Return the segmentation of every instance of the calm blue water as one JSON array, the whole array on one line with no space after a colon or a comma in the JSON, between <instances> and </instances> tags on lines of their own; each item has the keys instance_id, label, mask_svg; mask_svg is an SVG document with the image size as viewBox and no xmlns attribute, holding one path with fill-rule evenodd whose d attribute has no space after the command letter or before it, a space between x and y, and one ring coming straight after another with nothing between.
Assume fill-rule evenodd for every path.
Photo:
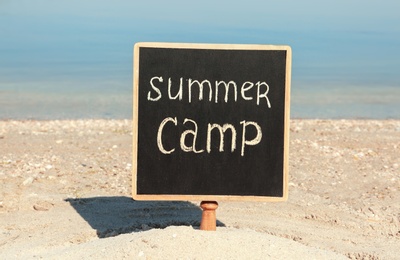
<instances>
[{"instance_id":1,"label":"calm blue water","mask_svg":"<svg viewBox=\"0 0 400 260\"><path fill-rule=\"evenodd\" d=\"M251 0L238 2L205 0L194 3L176 0L168 1L66 1L62 3L48 0L36 1L0 1L0 119L131 118L132 112L132 49L135 42L151 41L172 42L278 44L290 45L293 51L291 113L292 118L400 118L400 28L400 2L394 0L372 3L339 0L331 3L313 0L268 2Z\"/></svg>"}]
</instances>

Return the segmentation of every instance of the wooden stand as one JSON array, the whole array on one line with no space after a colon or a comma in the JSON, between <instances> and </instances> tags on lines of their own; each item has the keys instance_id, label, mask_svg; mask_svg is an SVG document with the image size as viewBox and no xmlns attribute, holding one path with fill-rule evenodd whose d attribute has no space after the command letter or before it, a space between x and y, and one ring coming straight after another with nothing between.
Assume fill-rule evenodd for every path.
<instances>
[{"instance_id":1,"label":"wooden stand","mask_svg":"<svg viewBox=\"0 0 400 260\"><path fill-rule=\"evenodd\" d=\"M216 213L215 211L218 207L218 203L215 201L202 201L200 205L200 206L203 210L202 215L200 230L211 231L216 231Z\"/></svg>"}]
</instances>

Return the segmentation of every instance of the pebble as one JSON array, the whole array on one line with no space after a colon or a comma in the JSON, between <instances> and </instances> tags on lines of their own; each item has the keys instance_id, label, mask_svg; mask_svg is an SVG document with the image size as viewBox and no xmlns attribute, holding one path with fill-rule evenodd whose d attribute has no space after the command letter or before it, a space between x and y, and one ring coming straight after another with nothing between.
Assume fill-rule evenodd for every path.
<instances>
[{"instance_id":1,"label":"pebble","mask_svg":"<svg viewBox=\"0 0 400 260\"><path fill-rule=\"evenodd\" d=\"M55 205L51 203L46 201L42 201L37 203L33 206L34 210L39 211L47 211L52 207Z\"/></svg>"},{"instance_id":2,"label":"pebble","mask_svg":"<svg viewBox=\"0 0 400 260\"><path fill-rule=\"evenodd\" d=\"M128 163L127 162L126 169L126 170L130 170L132 166L132 164Z\"/></svg>"},{"instance_id":3,"label":"pebble","mask_svg":"<svg viewBox=\"0 0 400 260\"><path fill-rule=\"evenodd\" d=\"M360 159L364 157L366 155L362 152L358 152L360 153L354 154L354 156L356 159Z\"/></svg>"},{"instance_id":4,"label":"pebble","mask_svg":"<svg viewBox=\"0 0 400 260\"><path fill-rule=\"evenodd\" d=\"M24 186L29 185L33 183L34 179L33 177L29 177L22 183Z\"/></svg>"}]
</instances>

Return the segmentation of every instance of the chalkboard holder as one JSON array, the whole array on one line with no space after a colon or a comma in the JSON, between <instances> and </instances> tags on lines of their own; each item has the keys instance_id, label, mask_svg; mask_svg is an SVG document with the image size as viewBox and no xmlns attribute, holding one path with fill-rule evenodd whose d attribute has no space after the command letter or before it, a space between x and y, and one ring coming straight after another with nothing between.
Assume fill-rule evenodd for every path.
<instances>
[{"instance_id":1,"label":"chalkboard holder","mask_svg":"<svg viewBox=\"0 0 400 260\"><path fill-rule=\"evenodd\" d=\"M288 196L288 180L291 60L291 50L290 46L266 45L164 43L136 43L134 47L133 84L133 163L132 186L133 198L137 200L244 201L286 201ZM225 143L219 140L225 138Z\"/></svg>"},{"instance_id":2,"label":"chalkboard holder","mask_svg":"<svg viewBox=\"0 0 400 260\"><path fill-rule=\"evenodd\" d=\"M200 226L200 230L209 231L216 231L216 210L218 207L218 203L215 201L202 201L200 205L201 208L203 209L201 222Z\"/></svg>"}]
</instances>

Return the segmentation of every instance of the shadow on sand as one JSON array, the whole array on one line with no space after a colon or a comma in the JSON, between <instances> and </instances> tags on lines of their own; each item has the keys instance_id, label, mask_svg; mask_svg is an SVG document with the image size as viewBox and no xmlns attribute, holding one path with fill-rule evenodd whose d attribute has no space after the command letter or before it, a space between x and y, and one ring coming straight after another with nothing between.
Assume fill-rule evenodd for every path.
<instances>
[{"instance_id":1,"label":"shadow on sand","mask_svg":"<svg viewBox=\"0 0 400 260\"><path fill-rule=\"evenodd\" d=\"M105 238L127 233L145 231L154 228L165 228L169 226L192 226L197 229L200 225L202 211L199 206L187 201L136 201L131 198L121 196L119 197L98 197L73 199L69 198L65 200L81 215L83 219L89 223L92 228L96 230L99 238ZM217 226L225 226L225 224L217 220Z\"/></svg>"}]
</instances>

